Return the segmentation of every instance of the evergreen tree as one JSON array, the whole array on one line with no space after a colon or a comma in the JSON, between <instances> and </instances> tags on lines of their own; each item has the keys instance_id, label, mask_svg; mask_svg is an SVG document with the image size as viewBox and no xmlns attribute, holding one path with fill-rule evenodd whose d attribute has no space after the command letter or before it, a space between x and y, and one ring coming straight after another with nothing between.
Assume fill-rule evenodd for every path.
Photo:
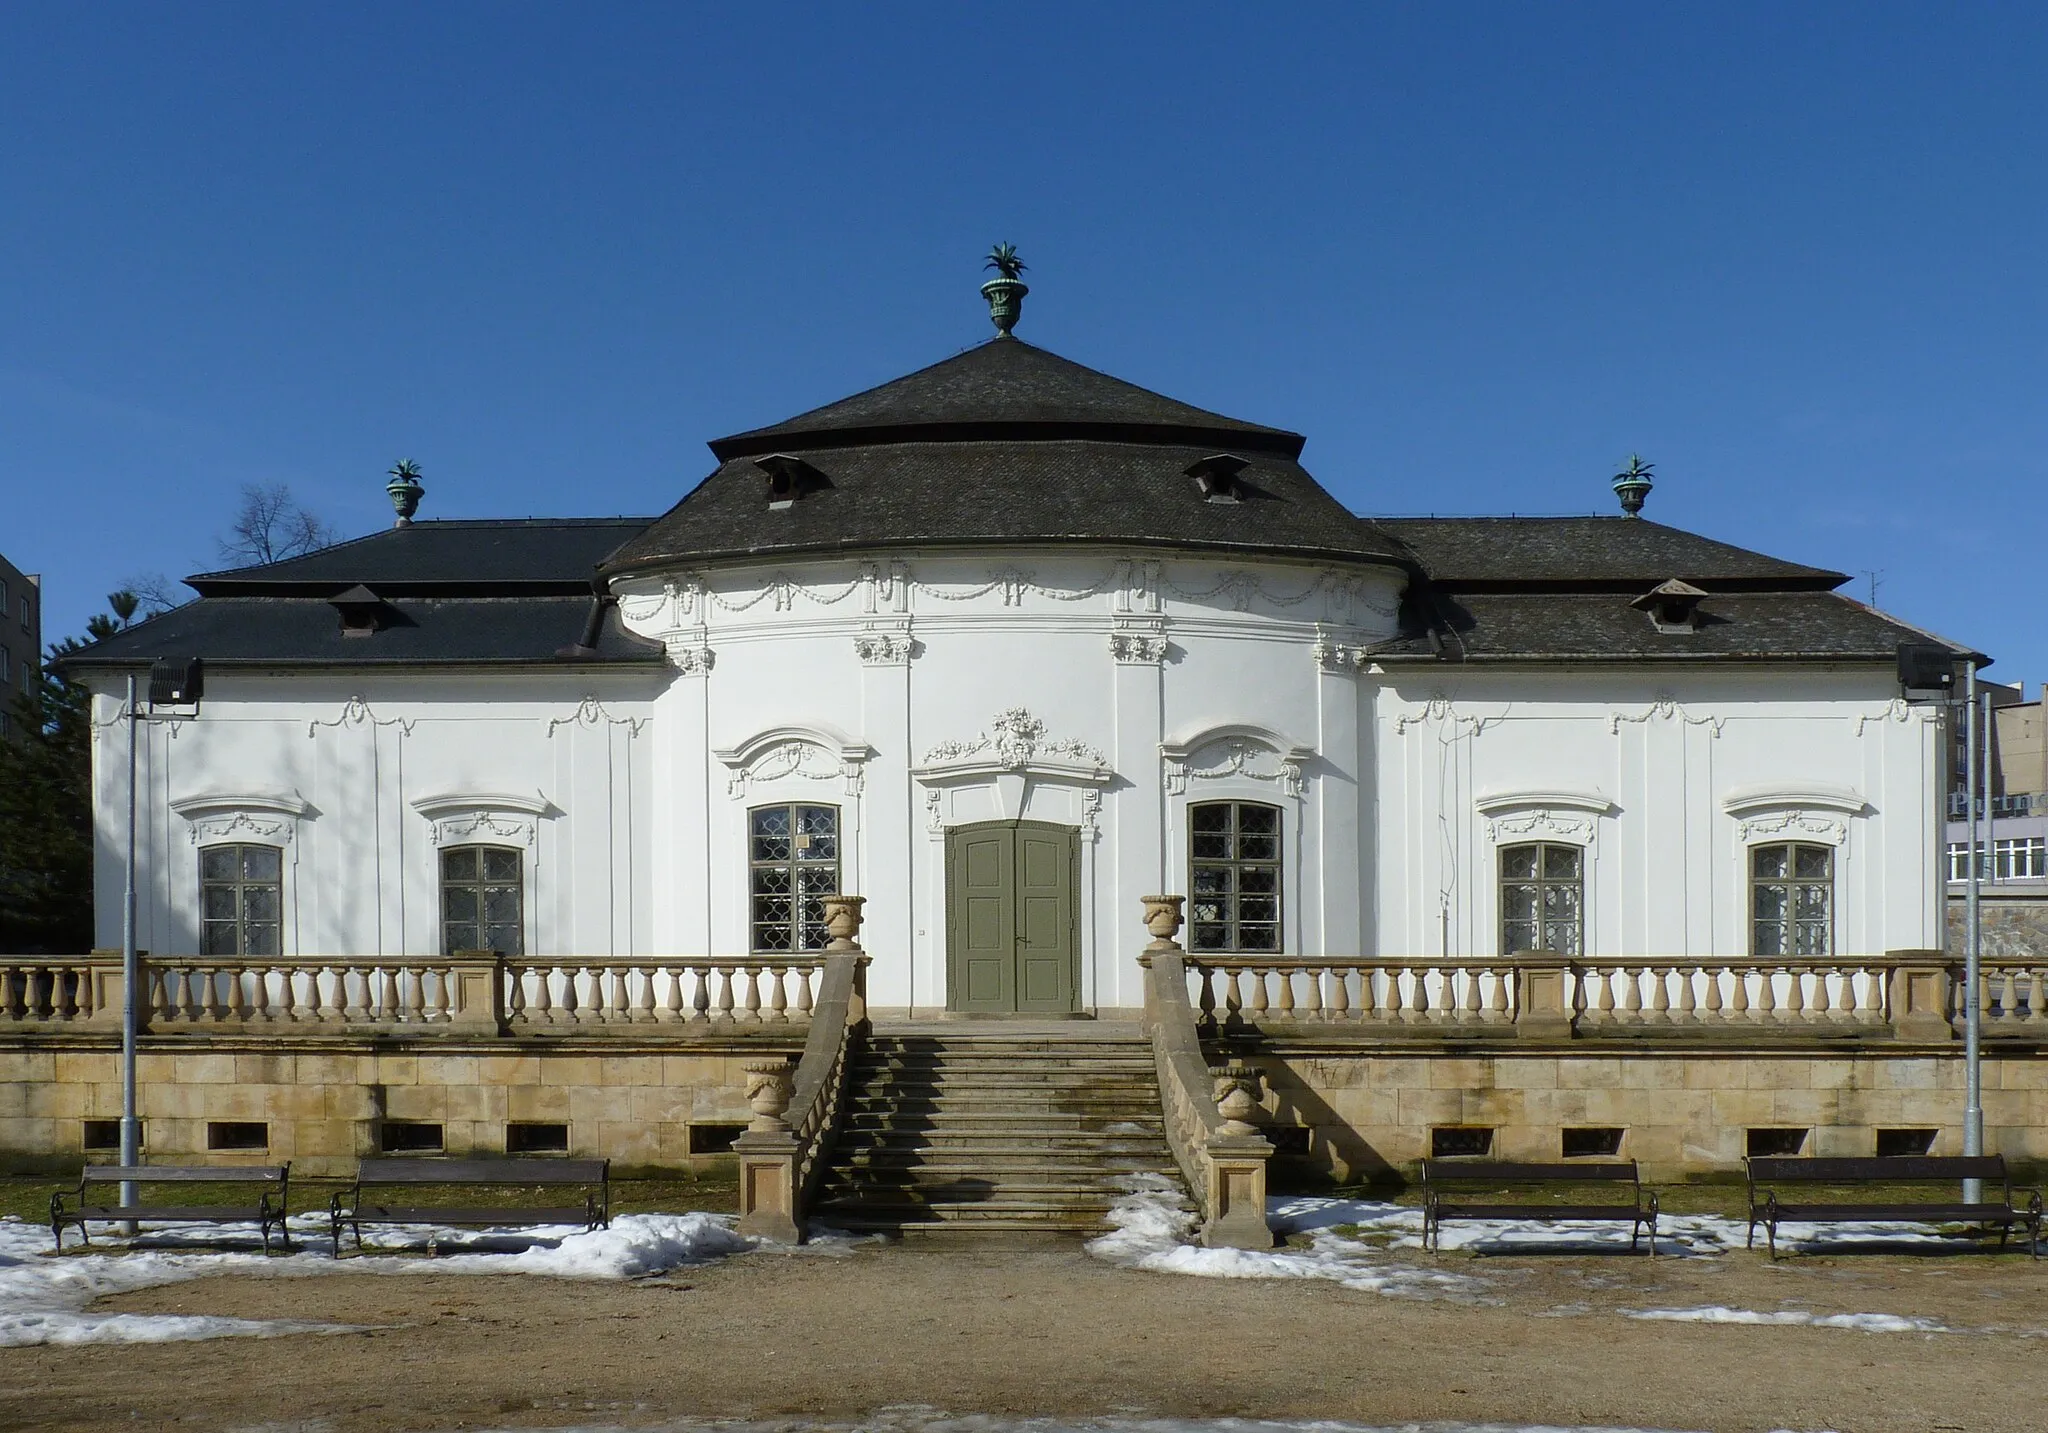
<instances>
[{"instance_id":1,"label":"evergreen tree","mask_svg":"<svg viewBox=\"0 0 2048 1433\"><path fill-rule=\"evenodd\" d=\"M0 740L0 953L83 954L94 943L90 693L46 665L42 675L15 699L10 712L17 740ZM109 596L110 614L97 614L87 623L90 640L99 641L125 628L136 614L137 599L122 591ZM48 663L88 644L72 637L50 646Z\"/></svg>"}]
</instances>

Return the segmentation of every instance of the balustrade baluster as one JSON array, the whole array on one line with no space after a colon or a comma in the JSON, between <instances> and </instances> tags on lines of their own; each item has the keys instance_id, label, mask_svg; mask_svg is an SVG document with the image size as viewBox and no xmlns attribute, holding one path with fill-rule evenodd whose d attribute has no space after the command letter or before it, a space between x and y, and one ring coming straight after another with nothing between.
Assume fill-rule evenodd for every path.
<instances>
[{"instance_id":1,"label":"balustrade baluster","mask_svg":"<svg viewBox=\"0 0 2048 1433\"><path fill-rule=\"evenodd\" d=\"M1430 973L1427 969L1417 969L1410 972L1410 977L1404 1019L1427 1020L1431 1013L1431 995L1428 985Z\"/></svg>"},{"instance_id":2,"label":"balustrade baluster","mask_svg":"<svg viewBox=\"0 0 2048 1433\"><path fill-rule=\"evenodd\" d=\"M1788 967L1789 978L1788 997L1785 1008L1789 1019L1802 1020L1806 1019L1805 967Z\"/></svg>"},{"instance_id":3,"label":"balustrade baluster","mask_svg":"<svg viewBox=\"0 0 2048 1433\"><path fill-rule=\"evenodd\" d=\"M1610 1023L1615 1017L1614 982L1617 974L1611 970L1602 968L1592 971L1590 976L1595 982L1595 996L1593 1007L1596 1020L1602 1023Z\"/></svg>"},{"instance_id":4,"label":"balustrade baluster","mask_svg":"<svg viewBox=\"0 0 2048 1433\"><path fill-rule=\"evenodd\" d=\"M1509 988L1512 982L1512 970L1495 967L1489 969L1490 986L1485 1018L1495 1023L1506 1023L1509 1019Z\"/></svg>"},{"instance_id":5,"label":"balustrade baluster","mask_svg":"<svg viewBox=\"0 0 2048 1433\"><path fill-rule=\"evenodd\" d=\"M691 1003L692 1012L689 1018L691 1022L708 1022L711 1003L711 971L709 967L692 966L688 970L694 981Z\"/></svg>"},{"instance_id":6,"label":"balustrade baluster","mask_svg":"<svg viewBox=\"0 0 2048 1433\"><path fill-rule=\"evenodd\" d=\"M1651 980L1649 1013L1651 1019L1662 1022L1669 1022L1671 1006L1669 984L1670 968L1658 966L1647 968Z\"/></svg>"},{"instance_id":7,"label":"balustrade baluster","mask_svg":"<svg viewBox=\"0 0 2048 1433\"><path fill-rule=\"evenodd\" d=\"M658 967L651 966L635 966L628 969L627 974L629 980L635 976L639 976L639 992L633 1002L632 1020L636 1023L654 1023L658 1018L655 1012L654 991Z\"/></svg>"},{"instance_id":8,"label":"balustrade baluster","mask_svg":"<svg viewBox=\"0 0 2048 1433\"><path fill-rule=\"evenodd\" d=\"M1696 967L1682 966L1676 969L1678 984L1677 1018L1688 1023L1694 1022L1697 1017L1698 1000L1695 985Z\"/></svg>"},{"instance_id":9,"label":"balustrade baluster","mask_svg":"<svg viewBox=\"0 0 2048 1433\"><path fill-rule=\"evenodd\" d=\"M409 965L398 969L396 976L402 988L409 986L404 1018L410 1023L421 1024L426 1023L425 976L425 966Z\"/></svg>"},{"instance_id":10,"label":"balustrade baluster","mask_svg":"<svg viewBox=\"0 0 2048 1433\"><path fill-rule=\"evenodd\" d=\"M732 1023L734 1019L734 998L733 983L734 967L726 966L714 967L719 978L717 997L717 1014L714 1018L721 1023Z\"/></svg>"},{"instance_id":11,"label":"balustrade baluster","mask_svg":"<svg viewBox=\"0 0 2048 1433\"><path fill-rule=\"evenodd\" d=\"M527 1003L525 987L526 973L525 968L508 961L505 970L505 988L504 993L506 1022L510 1025L527 1024Z\"/></svg>"},{"instance_id":12,"label":"balustrade baluster","mask_svg":"<svg viewBox=\"0 0 2048 1433\"><path fill-rule=\"evenodd\" d=\"M1649 973L1646 968L1624 966L1620 968L1623 984L1623 997L1622 1008L1624 1016L1640 1019L1643 1011L1642 980Z\"/></svg>"},{"instance_id":13,"label":"balustrade baluster","mask_svg":"<svg viewBox=\"0 0 2048 1433\"><path fill-rule=\"evenodd\" d=\"M1815 991L1812 1012L1814 1020L1829 1021L1839 1018L1834 1012L1839 1003L1833 990L1834 974L1825 968L1815 968Z\"/></svg>"},{"instance_id":14,"label":"balustrade baluster","mask_svg":"<svg viewBox=\"0 0 2048 1433\"><path fill-rule=\"evenodd\" d=\"M1319 967L1305 971L1304 999L1297 1012L1297 1018L1312 1021L1320 1021L1327 1017L1324 996L1325 970ZM1340 980L1342 972L1335 972Z\"/></svg>"},{"instance_id":15,"label":"balustrade baluster","mask_svg":"<svg viewBox=\"0 0 2048 1433\"><path fill-rule=\"evenodd\" d=\"M798 1020L808 1022L813 1008L812 982L816 967L804 966L796 971L795 1006Z\"/></svg>"},{"instance_id":16,"label":"balustrade baluster","mask_svg":"<svg viewBox=\"0 0 2048 1433\"><path fill-rule=\"evenodd\" d=\"M1999 1002L2000 1018L2008 1021L2014 1019L2017 1006L2017 989L2018 969L2013 967L2009 967L2003 972L2002 991Z\"/></svg>"},{"instance_id":17,"label":"balustrade baluster","mask_svg":"<svg viewBox=\"0 0 2048 1433\"><path fill-rule=\"evenodd\" d=\"M1212 967L1198 966L1193 969L1199 983L1198 1007L1200 1011L1200 1019L1203 1023L1213 1026L1215 1022L1216 1000L1213 982L1216 973Z\"/></svg>"},{"instance_id":18,"label":"balustrade baluster","mask_svg":"<svg viewBox=\"0 0 2048 1433\"><path fill-rule=\"evenodd\" d=\"M666 1023L679 1023L684 1019L683 980L686 971L684 967L663 965L655 968L666 978L666 993L661 1004L659 1018ZM650 989L654 974L650 971Z\"/></svg>"},{"instance_id":19,"label":"balustrade baluster","mask_svg":"<svg viewBox=\"0 0 2048 1433\"><path fill-rule=\"evenodd\" d=\"M1263 1023L1262 1018L1268 1010L1267 981L1269 971L1255 967L1248 969L1247 974L1251 983L1251 997L1250 1006L1254 1024Z\"/></svg>"},{"instance_id":20,"label":"balustrade baluster","mask_svg":"<svg viewBox=\"0 0 2048 1433\"><path fill-rule=\"evenodd\" d=\"M787 967L771 966L767 970L769 995L768 1007L762 1018L769 1023L788 1023L785 982Z\"/></svg>"},{"instance_id":21,"label":"balustrade baluster","mask_svg":"<svg viewBox=\"0 0 2048 1433\"><path fill-rule=\"evenodd\" d=\"M576 1024L588 1018L584 1013L587 1003L579 986L580 968L566 964L559 967L562 978L562 988L555 1005L554 1017L557 1023ZM549 970L551 979L557 968L551 964Z\"/></svg>"},{"instance_id":22,"label":"balustrade baluster","mask_svg":"<svg viewBox=\"0 0 2048 1433\"><path fill-rule=\"evenodd\" d=\"M740 971L744 989L744 1013L737 1017L748 1023L761 1024L761 1005L760 982L762 972L759 968L749 967Z\"/></svg>"},{"instance_id":23,"label":"balustrade baluster","mask_svg":"<svg viewBox=\"0 0 2048 1433\"><path fill-rule=\"evenodd\" d=\"M2029 972L2029 989L2027 1009L2027 1018L2030 1024L2044 1020L2043 1007L2044 994L2048 994L2048 973L2040 967L2032 967Z\"/></svg>"},{"instance_id":24,"label":"balustrade baluster","mask_svg":"<svg viewBox=\"0 0 2048 1433\"><path fill-rule=\"evenodd\" d=\"M552 1024L555 1020L553 981L553 970L551 966L543 964L531 968L530 973L535 981L535 996L533 1007L535 1023Z\"/></svg>"},{"instance_id":25,"label":"balustrade baluster","mask_svg":"<svg viewBox=\"0 0 2048 1433\"><path fill-rule=\"evenodd\" d=\"M1224 969L1225 981L1225 1009L1228 1017L1234 1020L1242 1018L1243 1001L1239 983L1243 967L1227 965Z\"/></svg>"}]
</instances>

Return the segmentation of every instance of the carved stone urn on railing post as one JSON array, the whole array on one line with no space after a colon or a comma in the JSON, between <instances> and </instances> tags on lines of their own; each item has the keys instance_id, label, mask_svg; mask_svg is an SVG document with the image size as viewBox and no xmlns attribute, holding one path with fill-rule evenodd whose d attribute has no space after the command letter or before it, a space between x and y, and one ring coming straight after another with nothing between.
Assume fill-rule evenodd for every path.
<instances>
[{"instance_id":1,"label":"carved stone urn on railing post","mask_svg":"<svg viewBox=\"0 0 2048 1433\"><path fill-rule=\"evenodd\" d=\"M1261 1076L1257 1069L1236 1061L1211 1069L1214 1099L1222 1124L1207 1140L1210 1173L1207 1205L1209 1216L1201 1233L1204 1246L1265 1250L1273 1247L1274 1238L1266 1217L1267 1177L1272 1146L1252 1121L1260 1110L1258 1094Z\"/></svg>"},{"instance_id":2,"label":"carved stone urn on railing post","mask_svg":"<svg viewBox=\"0 0 2048 1433\"><path fill-rule=\"evenodd\" d=\"M747 1130L733 1142L739 1160L740 1216L735 1227L740 1233L782 1242L797 1243L801 1235L796 1220L795 1170L797 1143L784 1117L792 1099L795 1071L790 1061L781 1058L748 1063L746 1097L754 1117Z\"/></svg>"},{"instance_id":3,"label":"carved stone urn on railing post","mask_svg":"<svg viewBox=\"0 0 2048 1433\"><path fill-rule=\"evenodd\" d=\"M863 911L865 897L857 895L830 895L822 898L825 926L830 938L823 950L828 954L859 952L863 949L857 938L864 920Z\"/></svg>"},{"instance_id":4,"label":"carved stone urn on railing post","mask_svg":"<svg viewBox=\"0 0 2048 1433\"><path fill-rule=\"evenodd\" d=\"M1148 931L1154 938L1144 949L1149 952L1180 951L1181 947L1175 938L1183 923L1182 909L1185 901L1183 895L1146 895L1140 898L1144 909L1144 923Z\"/></svg>"}]
</instances>

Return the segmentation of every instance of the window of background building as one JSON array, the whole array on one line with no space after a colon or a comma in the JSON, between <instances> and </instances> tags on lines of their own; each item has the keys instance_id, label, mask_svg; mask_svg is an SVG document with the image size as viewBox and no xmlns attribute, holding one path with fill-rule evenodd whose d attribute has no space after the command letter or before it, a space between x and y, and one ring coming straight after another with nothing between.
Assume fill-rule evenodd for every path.
<instances>
[{"instance_id":1,"label":"window of background building","mask_svg":"<svg viewBox=\"0 0 2048 1433\"><path fill-rule=\"evenodd\" d=\"M1196 951L1278 952L1281 948L1281 808L1248 802L1215 802L1189 806L1190 894L1190 945Z\"/></svg>"},{"instance_id":2,"label":"window of background building","mask_svg":"<svg viewBox=\"0 0 2048 1433\"><path fill-rule=\"evenodd\" d=\"M2048 837L2022 837L1996 840L1979 849L1979 880L2000 881L2048 878ZM1949 843L1947 848L1948 860L1948 879L1952 882L1962 882L1968 879L1967 843Z\"/></svg>"},{"instance_id":3,"label":"window of background building","mask_svg":"<svg viewBox=\"0 0 2048 1433\"><path fill-rule=\"evenodd\" d=\"M274 956L281 954L281 850L276 847L260 845L223 845L206 847L200 852L202 953L207 955Z\"/></svg>"},{"instance_id":4,"label":"window of background building","mask_svg":"<svg viewBox=\"0 0 2048 1433\"><path fill-rule=\"evenodd\" d=\"M441 859L441 901L444 955L464 950L489 950L508 955L523 955L523 898L522 855L518 849L486 846L463 846L444 850Z\"/></svg>"},{"instance_id":5,"label":"window of background building","mask_svg":"<svg viewBox=\"0 0 2048 1433\"><path fill-rule=\"evenodd\" d=\"M752 809L749 814L752 950L760 954L823 949L828 937L824 924L823 897L837 893L839 884L839 813L836 807L809 805L782 805Z\"/></svg>"},{"instance_id":6,"label":"window of background building","mask_svg":"<svg viewBox=\"0 0 2048 1433\"><path fill-rule=\"evenodd\" d=\"M1832 848L1797 843L1753 847L1751 853L1752 954L1758 956L1817 956L1832 953Z\"/></svg>"},{"instance_id":7,"label":"window of background building","mask_svg":"<svg viewBox=\"0 0 2048 1433\"><path fill-rule=\"evenodd\" d=\"M1503 954L1526 950L1543 950L1569 956L1583 953L1583 849L1575 845L1536 843L1502 848L1499 854Z\"/></svg>"}]
</instances>

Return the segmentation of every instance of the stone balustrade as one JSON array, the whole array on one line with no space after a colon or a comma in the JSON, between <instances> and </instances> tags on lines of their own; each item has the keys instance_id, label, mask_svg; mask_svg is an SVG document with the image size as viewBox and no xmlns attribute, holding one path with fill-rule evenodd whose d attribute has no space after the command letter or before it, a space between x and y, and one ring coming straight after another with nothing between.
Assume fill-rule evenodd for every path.
<instances>
[{"instance_id":1,"label":"stone balustrade","mask_svg":"<svg viewBox=\"0 0 2048 1433\"><path fill-rule=\"evenodd\" d=\"M821 956L650 959L502 958L488 953L436 959L300 959L142 958L141 1021L156 1034L231 1028L277 1034L364 1029L472 1035L666 1029L684 1037L750 1030L801 1032L809 1023L823 965ZM119 1026L122 1010L120 956L97 953L72 958L0 956L0 1025L36 1028Z\"/></svg>"},{"instance_id":2,"label":"stone balustrade","mask_svg":"<svg viewBox=\"0 0 2048 1433\"><path fill-rule=\"evenodd\" d=\"M1356 1036L1560 1037L1581 1039L1722 1033L1742 1039L1801 1041L1847 1035L1879 1039L1946 1040L1961 1032L1965 1012L1962 961L1932 953L1787 961L1759 958L1578 960L1538 952L1494 958L1326 958L1191 954L1185 958L1190 999L1204 1034L1249 1029L1273 1034L1345 1031ZM2048 1039L2048 964L2005 958L1984 960L1979 1009L1986 1038Z\"/></svg>"}]
</instances>

